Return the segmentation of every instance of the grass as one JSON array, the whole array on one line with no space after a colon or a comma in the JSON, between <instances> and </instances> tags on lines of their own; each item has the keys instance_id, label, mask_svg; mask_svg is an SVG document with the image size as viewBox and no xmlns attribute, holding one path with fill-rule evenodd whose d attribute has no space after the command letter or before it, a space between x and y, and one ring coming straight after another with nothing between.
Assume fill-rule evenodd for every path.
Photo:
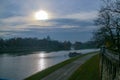
<instances>
[{"instance_id":1,"label":"grass","mask_svg":"<svg viewBox=\"0 0 120 80\"><path fill-rule=\"evenodd\" d=\"M94 56L82 65L75 71L69 79L70 80L99 80L100 79L99 74L99 55L96 55Z\"/></svg>"},{"instance_id":2,"label":"grass","mask_svg":"<svg viewBox=\"0 0 120 80\"><path fill-rule=\"evenodd\" d=\"M31 76L23 80L39 80L43 78L56 70L66 65L67 64L68 64L78 59L79 58L89 54L91 54L93 53L88 53L88 54L84 54L80 56L74 57L65 61L55 65L44 70L35 74L34 74Z\"/></svg>"}]
</instances>

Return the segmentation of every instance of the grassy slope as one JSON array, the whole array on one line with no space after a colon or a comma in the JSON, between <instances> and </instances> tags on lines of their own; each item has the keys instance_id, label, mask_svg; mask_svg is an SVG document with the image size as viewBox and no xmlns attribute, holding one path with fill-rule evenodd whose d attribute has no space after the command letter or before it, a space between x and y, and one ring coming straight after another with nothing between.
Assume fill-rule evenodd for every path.
<instances>
[{"instance_id":1,"label":"grassy slope","mask_svg":"<svg viewBox=\"0 0 120 80\"><path fill-rule=\"evenodd\" d=\"M69 79L70 80L99 80L99 55L96 55L94 56L86 62L81 66L80 65L79 69L76 70Z\"/></svg>"},{"instance_id":2,"label":"grassy slope","mask_svg":"<svg viewBox=\"0 0 120 80\"><path fill-rule=\"evenodd\" d=\"M53 72L58 69L66 65L67 64L68 64L77 59L86 55L87 55L89 54L86 54L76 57L70 59L55 65L44 70L33 75L25 79L26 80L39 80Z\"/></svg>"}]
</instances>

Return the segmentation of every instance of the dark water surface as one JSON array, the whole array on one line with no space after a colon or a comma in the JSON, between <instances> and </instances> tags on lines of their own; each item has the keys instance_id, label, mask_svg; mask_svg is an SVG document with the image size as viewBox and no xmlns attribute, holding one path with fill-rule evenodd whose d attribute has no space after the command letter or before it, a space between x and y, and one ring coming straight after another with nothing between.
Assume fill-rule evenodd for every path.
<instances>
[{"instance_id":1,"label":"dark water surface","mask_svg":"<svg viewBox=\"0 0 120 80\"><path fill-rule=\"evenodd\" d=\"M21 55L17 56L18 55L12 55L4 54L0 55L0 78L6 78L12 80L22 80L27 77L37 72L45 69L51 66L61 62L70 58L68 56L69 52L73 51L80 52L84 54L88 52L91 52L99 50L97 49L87 49L85 50L76 50L64 51L52 52L48 53L44 52L32 52L32 54L25 55Z\"/></svg>"}]
</instances>

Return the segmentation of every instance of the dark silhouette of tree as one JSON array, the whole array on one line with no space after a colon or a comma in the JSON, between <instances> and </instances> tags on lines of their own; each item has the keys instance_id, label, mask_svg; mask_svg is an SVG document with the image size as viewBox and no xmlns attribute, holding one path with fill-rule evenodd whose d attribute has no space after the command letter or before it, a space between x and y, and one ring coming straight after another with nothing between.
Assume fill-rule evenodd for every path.
<instances>
[{"instance_id":1,"label":"dark silhouette of tree","mask_svg":"<svg viewBox=\"0 0 120 80\"><path fill-rule=\"evenodd\" d=\"M15 51L26 51L29 50L27 51L32 50L35 51L33 50L46 51L54 51L63 50L67 50L71 49L71 42L67 41L63 42L60 42L56 40L52 40L48 35L47 38L42 39L32 38L17 38L5 39L7 40L0 39L0 52L4 52Z\"/></svg>"},{"instance_id":2,"label":"dark silhouette of tree","mask_svg":"<svg viewBox=\"0 0 120 80\"><path fill-rule=\"evenodd\" d=\"M0 48L4 48L4 41L1 37L0 40Z\"/></svg>"},{"instance_id":3,"label":"dark silhouette of tree","mask_svg":"<svg viewBox=\"0 0 120 80\"><path fill-rule=\"evenodd\" d=\"M99 45L105 45L107 48L115 50L119 50L120 48L120 0L103 0L104 3L103 6L102 5L100 12L99 10L99 15L97 20L95 21L96 25L100 27L95 33L94 31L94 38Z\"/></svg>"},{"instance_id":4,"label":"dark silhouette of tree","mask_svg":"<svg viewBox=\"0 0 120 80\"><path fill-rule=\"evenodd\" d=\"M75 42L73 45L75 50L81 49L82 45L82 43L80 42Z\"/></svg>"},{"instance_id":5,"label":"dark silhouette of tree","mask_svg":"<svg viewBox=\"0 0 120 80\"><path fill-rule=\"evenodd\" d=\"M97 48L96 43L93 41L88 41L83 43L81 42L75 42L73 45L74 49L77 50L82 49L86 49Z\"/></svg>"},{"instance_id":6,"label":"dark silhouette of tree","mask_svg":"<svg viewBox=\"0 0 120 80\"><path fill-rule=\"evenodd\" d=\"M71 48L72 43L69 41L65 41L63 42L63 46L66 50L70 50Z\"/></svg>"}]
</instances>

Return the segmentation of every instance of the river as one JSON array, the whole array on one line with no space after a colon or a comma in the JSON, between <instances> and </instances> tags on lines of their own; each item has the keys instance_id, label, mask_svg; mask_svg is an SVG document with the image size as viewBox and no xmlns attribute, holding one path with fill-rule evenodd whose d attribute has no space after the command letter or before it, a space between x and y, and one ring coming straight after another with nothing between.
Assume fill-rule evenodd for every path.
<instances>
[{"instance_id":1,"label":"river","mask_svg":"<svg viewBox=\"0 0 120 80\"><path fill-rule=\"evenodd\" d=\"M4 54L0 55L0 78L6 78L12 80L21 80L39 71L41 71L47 68L63 61L69 59L69 55L68 57L69 52L72 52L70 51L74 52L74 51L83 53L84 54L90 52L97 51L100 49L86 49L84 50L78 50L62 51L52 52L48 53L44 52L31 52L31 54L23 55L12 55Z\"/></svg>"}]
</instances>

